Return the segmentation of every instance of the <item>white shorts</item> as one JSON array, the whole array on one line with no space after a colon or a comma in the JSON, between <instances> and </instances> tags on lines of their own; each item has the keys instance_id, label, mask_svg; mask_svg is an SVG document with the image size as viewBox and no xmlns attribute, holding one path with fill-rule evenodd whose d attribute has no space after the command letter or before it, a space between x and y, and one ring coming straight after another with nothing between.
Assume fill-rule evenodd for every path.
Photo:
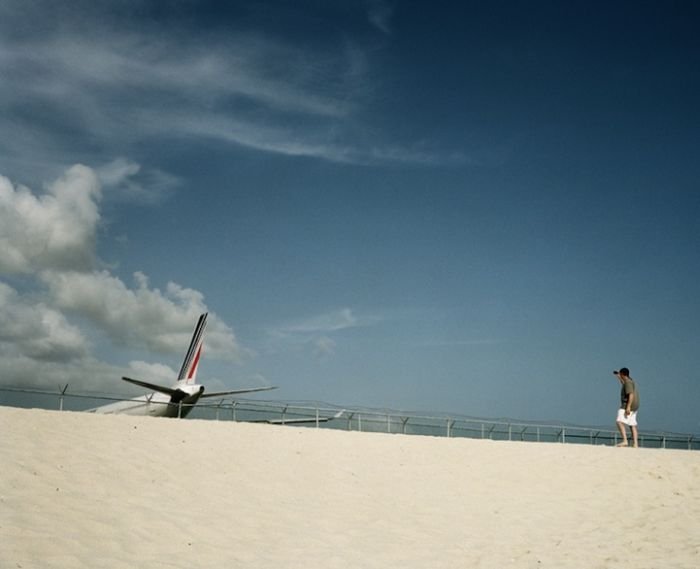
<instances>
[{"instance_id":1,"label":"white shorts","mask_svg":"<svg viewBox=\"0 0 700 569\"><path fill-rule=\"evenodd\" d=\"M625 409L620 408L622 409L618 409L617 420L618 423L622 423L628 426L637 426L637 411L632 411L626 418L625 413Z\"/></svg>"}]
</instances>

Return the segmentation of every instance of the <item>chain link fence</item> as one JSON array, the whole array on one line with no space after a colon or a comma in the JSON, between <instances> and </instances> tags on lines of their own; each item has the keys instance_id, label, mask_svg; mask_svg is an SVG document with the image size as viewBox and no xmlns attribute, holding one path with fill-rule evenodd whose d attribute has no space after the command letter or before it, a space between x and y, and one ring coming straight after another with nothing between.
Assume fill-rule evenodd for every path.
<instances>
[{"instance_id":1,"label":"chain link fence","mask_svg":"<svg viewBox=\"0 0 700 569\"><path fill-rule=\"evenodd\" d=\"M485 419L457 415L429 414L367 408L346 408L319 402L294 402L274 400L223 399L218 401L197 403L189 414L190 418L206 420L256 422L366 432L447 437L461 437L507 441L552 442L575 444L614 445L619 442L618 430L582 426ZM18 388L0 388L0 405L74 411L83 411L109 403L127 400L123 398L71 393L65 386L56 391L22 389ZM650 448L700 450L700 435L645 431L639 431L639 446ZM151 401L148 405L171 405ZM185 414L181 405L178 409L181 415Z\"/></svg>"}]
</instances>

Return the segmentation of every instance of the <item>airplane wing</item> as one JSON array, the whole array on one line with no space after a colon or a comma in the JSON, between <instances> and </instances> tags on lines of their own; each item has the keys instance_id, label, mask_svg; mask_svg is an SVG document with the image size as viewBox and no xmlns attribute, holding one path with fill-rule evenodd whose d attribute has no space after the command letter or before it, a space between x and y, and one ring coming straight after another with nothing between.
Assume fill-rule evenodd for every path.
<instances>
[{"instance_id":1,"label":"airplane wing","mask_svg":"<svg viewBox=\"0 0 700 569\"><path fill-rule=\"evenodd\" d=\"M179 390L171 388L158 385L139 380L134 379L126 377L122 377L122 380L126 381L130 383L168 395L172 397Z\"/></svg>"},{"instance_id":2,"label":"airplane wing","mask_svg":"<svg viewBox=\"0 0 700 569\"><path fill-rule=\"evenodd\" d=\"M201 398L220 397L222 396L239 394L277 389L277 386L268 386L264 387L246 388L227 391L211 392L206 392L199 397Z\"/></svg>"},{"instance_id":3,"label":"airplane wing","mask_svg":"<svg viewBox=\"0 0 700 569\"><path fill-rule=\"evenodd\" d=\"M309 417L286 419L274 419L251 421L249 422L257 422L269 424L279 424L283 425L294 424L319 423L324 422L328 422L334 419L341 417L345 410L341 410L332 417Z\"/></svg>"},{"instance_id":4,"label":"airplane wing","mask_svg":"<svg viewBox=\"0 0 700 569\"><path fill-rule=\"evenodd\" d=\"M122 377L123 380L139 386L172 396L176 394L179 390L171 388L147 382L126 377ZM218 392L203 393L199 398L204 398L246 393L270 390L278 388L275 386L265 386L267 387L243 388L234 390Z\"/></svg>"}]
</instances>

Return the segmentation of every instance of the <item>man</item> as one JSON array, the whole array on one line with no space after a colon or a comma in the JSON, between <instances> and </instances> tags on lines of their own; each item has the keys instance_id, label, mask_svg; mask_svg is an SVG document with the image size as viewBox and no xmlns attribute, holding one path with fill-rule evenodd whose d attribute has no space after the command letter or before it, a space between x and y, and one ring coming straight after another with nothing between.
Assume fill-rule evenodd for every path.
<instances>
[{"instance_id":1,"label":"man","mask_svg":"<svg viewBox=\"0 0 700 569\"><path fill-rule=\"evenodd\" d=\"M633 447L638 448L638 442L637 413L639 406L639 393L636 385L634 381L629 375L629 369L625 367L613 372L618 378L621 384L621 404L617 416L617 425L623 441L616 446L627 447L628 443L626 428L629 425L632 435Z\"/></svg>"}]
</instances>

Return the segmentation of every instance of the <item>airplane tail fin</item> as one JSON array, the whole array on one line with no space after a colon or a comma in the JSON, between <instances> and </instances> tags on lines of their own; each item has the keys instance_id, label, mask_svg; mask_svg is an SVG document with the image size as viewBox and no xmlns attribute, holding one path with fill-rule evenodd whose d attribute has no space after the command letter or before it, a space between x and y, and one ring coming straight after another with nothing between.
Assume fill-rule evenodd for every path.
<instances>
[{"instance_id":1,"label":"airplane tail fin","mask_svg":"<svg viewBox=\"0 0 700 569\"><path fill-rule=\"evenodd\" d=\"M200 316L196 326L187 352L178 376L178 381L183 381L187 384L195 383L198 366L202 352L203 340L208 313L205 313Z\"/></svg>"}]
</instances>

